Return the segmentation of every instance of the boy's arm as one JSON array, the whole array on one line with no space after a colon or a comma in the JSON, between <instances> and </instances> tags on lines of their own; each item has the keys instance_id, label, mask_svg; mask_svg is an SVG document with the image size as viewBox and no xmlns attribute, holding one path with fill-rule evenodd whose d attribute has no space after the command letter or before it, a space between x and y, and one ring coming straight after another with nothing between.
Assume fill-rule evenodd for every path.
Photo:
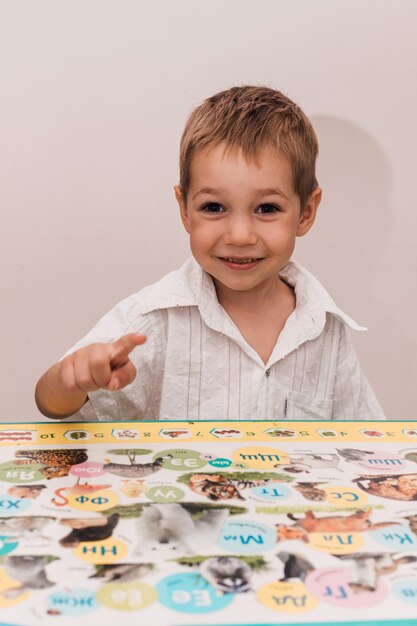
<instances>
[{"instance_id":1,"label":"boy's arm","mask_svg":"<svg viewBox=\"0 0 417 626\"><path fill-rule=\"evenodd\" d=\"M41 412L47 417L54 419L62 419L72 415L76 412L85 404L89 392L99 389L114 391L121 389L132 382L136 375L136 370L129 358L130 352L137 346L145 342L146 336L133 333L121 337L112 343L95 343L75 351L53 366L41 377L36 386L35 395L36 404Z\"/></svg>"},{"instance_id":2,"label":"boy's arm","mask_svg":"<svg viewBox=\"0 0 417 626\"><path fill-rule=\"evenodd\" d=\"M71 416L81 408L87 400L88 394L81 389L70 389L62 380L62 362L58 362L48 369L39 380L35 389L35 398L36 404L40 412L47 417L53 419L62 419Z\"/></svg>"}]
</instances>

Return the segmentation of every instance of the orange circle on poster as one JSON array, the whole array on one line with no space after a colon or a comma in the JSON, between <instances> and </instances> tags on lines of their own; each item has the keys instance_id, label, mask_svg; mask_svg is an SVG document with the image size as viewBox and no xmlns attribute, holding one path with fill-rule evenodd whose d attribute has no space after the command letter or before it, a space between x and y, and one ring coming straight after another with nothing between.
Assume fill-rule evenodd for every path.
<instances>
[{"instance_id":1,"label":"orange circle on poster","mask_svg":"<svg viewBox=\"0 0 417 626\"><path fill-rule=\"evenodd\" d=\"M350 533L342 532L327 532L325 533L309 533L309 547L321 551L336 555L350 554L358 551L364 545L364 539L361 533L357 532Z\"/></svg>"},{"instance_id":2,"label":"orange circle on poster","mask_svg":"<svg viewBox=\"0 0 417 626\"><path fill-rule=\"evenodd\" d=\"M15 580L8 575L4 568L0 568L0 608L6 608L20 603L26 600L31 594L31 592L24 592L19 594L19 590L22 584ZM8 593L12 597L6 597ZM18 593L19 595L13 595Z\"/></svg>"},{"instance_id":3,"label":"orange circle on poster","mask_svg":"<svg viewBox=\"0 0 417 626\"><path fill-rule=\"evenodd\" d=\"M299 613L309 611L315 609L320 602L310 594L302 582L285 582L275 581L265 585L258 589L257 596L260 602L269 608L275 611L294 613Z\"/></svg>"},{"instance_id":4,"label":"orange circle on poster","mask_svg":"<svg viewBox=\"0 0 417 626\"><path fill-rule=\"evenodd\" d=\"M110 490L100 490L89 494L70 494L67 496L68 502L68 506L80 511L93 511L97 512L104 511L118 505L119 503L119 496L114 492Z\"/></svg>"},{"instance_id":5,"label":"orange circle on poster","mask_svg":"<svg viewBox=\"0 0 417 626\"><path fill-rule=\"evenodd\" d=\"M330 485L322 488L326 495L326 501L333 505L342 507L351 506L358 506L359 507L366 504L368 500L367 494L360 490L354 487L343 485Z\"/></svg>"},{"instance_id":6,"label":"orange circle on poster","mask_svg":"<svg viewBox=\"0 0 417 626\"><path fill-rule=\"evenodd\" d=\"M262 469L274 469L280 465L289 463L288 455L282 451L271 447L253 446L249 447L240 448L234 451L232 457L235 464L244 464L247 468Z\"/></svg>"},{"instance_id":7,"label":"orange circle on poster","mask_svg":"<svg viewBox=\"0 0 417 626\"><path fill-rule=\"evenodd\" d=\"M95 564L109 564L117 562L128 554L129 549L126 543L117 539L109 538L101 541L91 542L82 542L76 547L74 552L77 557L85 561Z\"/></svg>"}]
</instances>

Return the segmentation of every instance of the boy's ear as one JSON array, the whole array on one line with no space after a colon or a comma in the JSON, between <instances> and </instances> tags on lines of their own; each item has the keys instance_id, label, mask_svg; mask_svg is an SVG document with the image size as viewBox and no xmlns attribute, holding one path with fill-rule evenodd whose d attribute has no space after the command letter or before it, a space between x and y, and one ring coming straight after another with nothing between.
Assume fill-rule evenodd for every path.
<instances>
[{"instance_id":1,"label":"boy's ear","mask_svg":"<svg viewBox=\"0 0 417 626\"><path fill-rule=\"evenodd\" d=\"M322 189L318 186L310 195L301 214L299 223L296 232L296 236L302 236L306 234L310 229L313 225L316 217L318 207L321 201L322 195Z\"/></svg>"},{"instance_id":2,"label":"boy's ear","mask_svg":"<svg viewBox=\"0 0 417 626\"><path fill-rule=\"evenodd\" d=\"M181 188L178 184L174 188L175 195L179 206L181 219L185 228L188 234L190 232L188 212L186 206L185 200L182 193Z\"/></svg>"}]
</instances>

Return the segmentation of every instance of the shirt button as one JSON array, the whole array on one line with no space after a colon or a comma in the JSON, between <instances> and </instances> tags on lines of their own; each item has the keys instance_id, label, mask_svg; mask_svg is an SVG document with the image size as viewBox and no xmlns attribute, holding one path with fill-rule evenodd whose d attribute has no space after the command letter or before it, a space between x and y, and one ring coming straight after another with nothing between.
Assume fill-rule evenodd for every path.
<instances>
[{"instance_id":1,"label":"shirt button","mask_svg":"<svg viewBox=\"0 0 417 626\"><path fill-rule=\"evenodd\" d=\"M265 373L266 377L269 377L271 370L270 368L266 370Z\"/></svg>"}]
</instances>

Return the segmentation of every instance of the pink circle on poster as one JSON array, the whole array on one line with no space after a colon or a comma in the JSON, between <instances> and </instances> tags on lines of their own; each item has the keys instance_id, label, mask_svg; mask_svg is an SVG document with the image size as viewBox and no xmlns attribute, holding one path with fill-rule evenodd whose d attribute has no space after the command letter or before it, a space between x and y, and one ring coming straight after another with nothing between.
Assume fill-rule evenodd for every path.
<instances>
[{"instance_id":1,"label":"pink circle on poster","mask_svg":"<svg viewBox=\"0 0 417 626\"><path fill-rule=\"evenodd\" d=\"M359 584L355 585L352 569L347 567L336 567L316 570L307 575L305 585L310 594L321 601L330 604L340 607L353 608L362 608L374 605L380 603L388 594L388 588L383 581L377 580L375 591L369 591Z\"/></svg>"},{"instance_id":2,"label":"pink circle on poster","mask_svg":"<svg viewBox=\"0 0 417 626\"><path fill-rule=\"evenodd\" d=\"M77 465L72 466L69 473L75 476L85 478L92 478L100 476L106 473L103 468L103 464L98 462L93 462L87 461Z\"/></svg>"},{"instance_id":3,"label":"pink circle on poster","mask_svg":"<svg viewBox=\"0 0 417 626\"><path fill-rule=\"evenodd\" d=\"M367 471L372 471L384 473L411 471L411 467L409 463L397 455L384 450L379 450L370 454L366 454L361 460L354 463L356 466Z\"/></svg>"}]
</instances>

